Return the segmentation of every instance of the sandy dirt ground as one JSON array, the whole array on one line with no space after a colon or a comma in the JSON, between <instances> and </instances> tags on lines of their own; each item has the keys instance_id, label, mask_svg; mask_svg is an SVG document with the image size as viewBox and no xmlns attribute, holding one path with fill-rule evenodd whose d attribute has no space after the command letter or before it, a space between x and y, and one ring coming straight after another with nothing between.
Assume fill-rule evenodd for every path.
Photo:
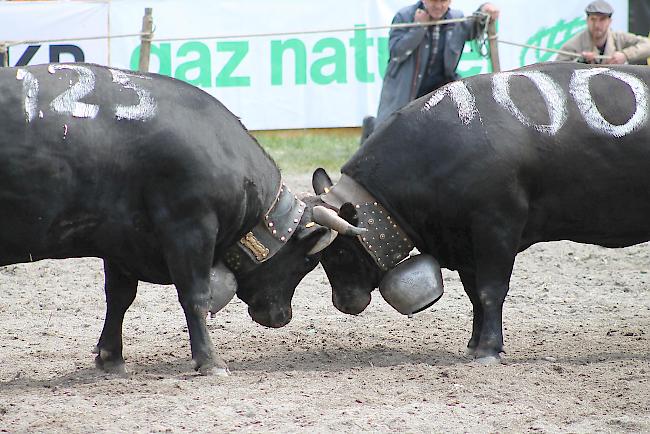
<instances>
[{"instance_id":1,"label":"sandy dirt ground","mask_svg":"<svg viewBox=\"0 0 650 434\"><path fill-rule=\"evenodd\" d=\"M343 315L333 307L327 279L320 266L302 281L293 300L294 320L283 329L269 330L251 321L244 303L236 299L208 322L214 344L231 368L231 377L201 377L192 370L186 324L173 286L140 284L138 297L126 316L124 334L128 378L113 377L96 371L91 353L102 327L104 315L103 275L101 261L93 257L0 267L0 431L19 432L329 432L650 432L650 243L616 250L565 242L537 244L518 256L504 313L506 362L498 366L482 366L463 355L471 327L471 306L455 272L444 270L445 294L435 306L409 319L395 312L375 293L370 307L358 317ZM290 184L307 189L308 176L290 178Z\"/></svg>"}]
</instances>

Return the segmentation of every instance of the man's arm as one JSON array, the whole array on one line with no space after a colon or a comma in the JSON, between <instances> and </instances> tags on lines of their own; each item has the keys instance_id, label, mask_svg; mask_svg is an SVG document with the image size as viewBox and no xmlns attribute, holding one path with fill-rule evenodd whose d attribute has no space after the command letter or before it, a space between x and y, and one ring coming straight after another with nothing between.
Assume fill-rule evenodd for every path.
<instances>
[{"instance_id":1,"label":"man's arm","mask_svg":"<svg viewBox=\"0 0 650 434\"><path fill-rule=\"evenodd\" d=\"M637 62L650 57L650 39L629 33L622 33L618 35L622 38L622 45L623 49L621 51L625 56L628 62Z\"/></svg>"},{"instance_id":2,"label":"man's arm","mask_svg":"<svg viewBox=\"0 0 650 434\"><path fill-rule=\"evenodd\" d=\"M586 63L586 60L581 53L579 53L575 52L575 55L572 55L560 53L557 54L556 61L571 61L575 62ZM570 50L566 50L563 46L562 50L565 51L572 51Z\"/></svg>"},{"instance_id":3,"label":"man's arm","mask_svg":"<svg viewBox=\"0 0 650 434\"><path fill-rule=\"evenodd\" d=\"M570 52L575 53L574 57L573 55L559 53L556 57L555 61L563 61L586 62L582 55L583 50L580 42L581 32L567 41L561 48L562 51Z\"/></svg>"},{"instance_id":4,"label":"man's arm","mask_svg":"<svg viewBox=\"0 0 650 434\"><path fill-rule=\"evenodd\" d=\"M483 4L479 7L479 11L486 13L489 15L491 20L493 21L497 21L499 17L500 11L500 10L497 6L493 4L488 2Z\"/></svg>"},{"instance_id":5,"label":"man's arm","mask_svg":"<svg viewBox=\"0 0 650 434\"><path fill-rule=\"evenodd\" d=\"M480 16L476 16L476 13L480 12L489 15L489 20L497 22L501 10L496 5L489 3L484 3L476 10L474 20L468 21L462 24L465 30L465 40L468 41L476 38L480 36L480 32L484 31L485 22Z\"/></svg>"},{"instance_id":6,"label":"man's arm","mask_svg":"<svg viewBox=\"0 0 650 434\"><path fill-rule=\"evenodd\" d=\"M418 27L413 27L391 28L389 38L389 45L391 61L401 63L407 59L420 44L424 38L427 28L423 26ZM410 23L414 21L404 13L399 12L395 16L392 23L395 24Z\"/></svg>"}]
</instances>

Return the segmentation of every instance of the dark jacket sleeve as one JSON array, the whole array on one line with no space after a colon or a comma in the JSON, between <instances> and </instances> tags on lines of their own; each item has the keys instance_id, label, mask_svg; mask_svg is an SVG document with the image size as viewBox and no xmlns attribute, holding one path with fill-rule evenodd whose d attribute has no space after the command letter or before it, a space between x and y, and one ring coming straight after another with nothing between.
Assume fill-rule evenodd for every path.
<instances>
[{"instance_id":1,"label":"dark jacket sleeve","mask_svg":"<svg viewBox=\"0 0 650 434\"><path fill-rule=\"evenodd\" d=\"M417 48L423 40L427 31L426 27L391 28L389 39L390 59L400 64L409 57ZM392 24L410 23L414 22L415 7L411 7L400 10L393 19Z\"/></svg>"}]
</instances>

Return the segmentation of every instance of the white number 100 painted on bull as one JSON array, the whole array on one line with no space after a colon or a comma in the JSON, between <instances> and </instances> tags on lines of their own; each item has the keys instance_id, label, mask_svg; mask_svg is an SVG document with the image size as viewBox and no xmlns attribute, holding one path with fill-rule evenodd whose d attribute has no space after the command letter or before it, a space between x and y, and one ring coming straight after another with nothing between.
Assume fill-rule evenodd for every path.
<instances>
[{"instance_id":1,"label":"white number 100 painted on bull","mask_svg":"<svg viewBox=\"0 0 650 434\"><path fill-rule=\"evenodd\" d=\"M605 68L574 70L569 85L569 91L586 123L593 130L619 138L632 132L645 124L648 117L648 88L641 80L633 75ZM548 75L538 71L514 71L494 74L492 78L493 90L492 94L496 102L523 124L547 135L555 135L565 124L568 116L566 95L560 86ZM607 121L599 111L589 91L589 82L592 77L600 74L609 76L628 84L635 98L635 112L624 125L614 125ZM517 107L510 94L510 79L514 75L528 78L539 91L545 102L550 121L548 125L535 124ZM464 81L458 81L445 86L435 92L425 103L421 110L428 111L439 103L448 95L457 106L459 119L467 126L479 113L475 104L475 100Z\"/></svg>"},{"instance_id":2,"label":"white number 100 painted on bull","mask_svg":"<svg viewBox=\"0 0 650 434\"><path fill-rule=\"evenodd\" d=\"M617 137L623 137L646 123L648 114L647 87L641 80L634 76L605 68L596 68L589 70L581 70L575 71L571 79L570 86L570 91L575 100L580 111L588 125L593 129ZM590 78L599 74L605 74L624 82L629 85L635 97L636 103L636 110L628 122L622 125L614 125L605 120L598 110L589 92L589 82Z\"/></svg>"},{"instance_id":3,"label":"white number 100 painted on bull","mask_svg":"<svg viewBox=\"0 0 650 434\"><path fill-rule=\"evenodd\" d=\"M48 66L48 72L54 74L59 70L70 70L76 72L79 80L61 94L55 97L50 104L51 110L58 113L66 113L78 118L95 118L101 108L97 105L80 102L80 100L93 92L95 88L95 75L88 67L71 64L58 64ZM149 80L149 77L127 73L121 70L109 69L112 75L114 83L118 83L122 88L132 90L137 93L139 100L138 105L116 105L114 109L116 118L121 119L146 121L152 118L156 111L156 103L148 91L131 82L130 77L135 77ZM23 81L24 107L27 122L31 122L37 115L39 87L39 82L33 74L23 69L18 69L16 78ZM43 117L42 112L38 116Z\"/></svg>"}]
</instances>

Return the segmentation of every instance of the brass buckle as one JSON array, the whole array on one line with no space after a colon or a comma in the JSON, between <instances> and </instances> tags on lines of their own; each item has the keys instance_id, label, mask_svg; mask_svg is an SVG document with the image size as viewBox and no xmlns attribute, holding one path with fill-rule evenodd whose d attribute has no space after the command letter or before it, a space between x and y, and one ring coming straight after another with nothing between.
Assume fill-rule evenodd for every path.
<instances>
[{"instance_id":1,"label":"brass buckle","mask_svg":"<svg viewBox=\"0 0 650 434\"><path fill-rule=\"evenodd\" d=\"M251 251L257 260L261 262L268 256L270 250L266 247L256 238L252 232L248 232L239 242L250 251Z\"/></svg>"}]
</instances>

